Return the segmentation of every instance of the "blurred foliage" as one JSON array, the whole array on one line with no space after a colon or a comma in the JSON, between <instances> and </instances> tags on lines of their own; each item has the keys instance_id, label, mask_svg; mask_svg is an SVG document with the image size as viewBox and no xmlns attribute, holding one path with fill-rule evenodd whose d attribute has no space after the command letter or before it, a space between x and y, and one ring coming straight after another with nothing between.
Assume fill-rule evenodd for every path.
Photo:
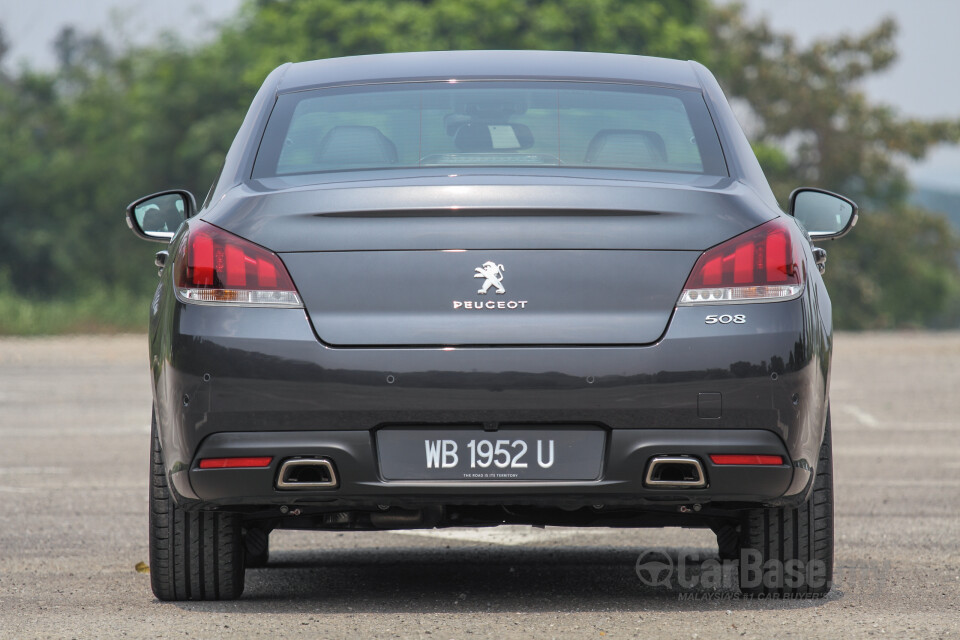
<instances>
[{"instance_id":1,"label":"blurred foliage","mask_svg":"<svg viewBox=\"0 0 960 640\"><path fill-rule=\"evenodd\" d=\"M117 288L112 289L98 288L83 296L62 296L51 298L35 298L16 294L7 289L0 288L0 335L39 335L89 333L113 333L123 331L145 332L148 319L149 294Z\"/></svg>"},{"instance_id":2,"label":"blurred foliage","mask_svg":"<svg viewBox=\"0 0 960 640\"><path fill-rule=\"evenodd\" d=\"M960 272L957 258L960 245L947 219L907 204L911 189L904 170L904 159L921 159L934 144L960 141L960 120L922 120L902 117L889 107L870 103L861 89L864 79L887 69L896 61L896 24L887 18L866 34L817 41L800 48L791 36L774 32L763 21L749 22L738 7L725 7L712 14L712 34L725 55L713 66L726 92L740 101L746 127L771 186L784 207L792 189L801 185L822 187L852 197L861 207L861 221L851 235L825 246L828 250L826 280L834 301L834 316L837 326L856 329L913 326L956 326L960 320Z\"/></svg>"},{"instance_id":3,"label":"blurred foliage","mask_svg":"<svg viewBox=\"0 0 960 640\"><path fill-rule=\"evenodd\" d=\"M748 22L737 7L714 8L707 0L634 0L351 0L249 0L237 15L219 26L209 41L190 48L170 33L158 44L114 50L102 38L65 28L54 44L59 64L52 73L25 69L12 76L0 73L0 333L76 331L98 327L141 328L156 279L151 255L163 246L136 240L121 221L123 205L136 197L165 188L186 187L202 199L257 89L268 72L282 62L393 51L460 49L556 49L605 51L697 59L715 70L728 92L748 106L747 130L781 203L792 187L809 183L847 193L860 201L864 215L853 235L830 247L828 274L839 327L872 327L937 324L955 320L948 311L958 308L956 240L940 219L905 205L907 189L901 158L920 157L937 141L958 139L957 123L910 120L866 100L860 88L863 79L886 68L895 58L892 22L858 38L846 37L798 48L789 37L772 32L763 22ZM7 42L0 31L0 60Z\"/></svg>"}]
</instances>

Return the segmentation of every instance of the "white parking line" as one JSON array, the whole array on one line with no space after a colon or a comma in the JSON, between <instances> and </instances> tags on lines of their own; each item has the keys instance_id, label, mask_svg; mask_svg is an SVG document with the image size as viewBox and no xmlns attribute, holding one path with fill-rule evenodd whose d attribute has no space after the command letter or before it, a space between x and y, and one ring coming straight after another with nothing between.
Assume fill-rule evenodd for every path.
<instances>
[{"instance_id":1,"label":"white parking line","mask_svg":"<svg viewBox=\"0 0 960 640\"><path fill-rule=\"evenodd\" d=\"M865 480L861 479L849 480L842 480L838 479L837 483L844 486L862 486L879 487L883 486L892 487L960 487L960 480L946 479L902 479L880 480Z\"/></svg>"},{"instance_id":2,"label":"white parking line","mask_svg":"<svg viewBox=\"0 0 960 640\"><path fill-rule=\"evenodd\" d=\"M862 425L870 427L877 427L880 423L875 417L855 405L845 404L838 405L838 407L858 420Z\"/></svg>"},{"instance_id":3,"label":"white parking line","mask_svg":"<svg viewBox=\"0 0 960 640\"><path fill-rule=\"evenodd\" d=\"M836 445L834 449L834 454L843 457L856 456L883 457L891 457L903 459L910 458L923 458L927 459L940 458L956 459L957 453L953 447L934 449L920 446L914 447L901 446L897 447L861 447ZM937 466L943 464L938 461Z\"/></svg>"},{"instance_id":4,"label":"white parking line","mask_svg":"<svg viewBox=\"0 0 960 640\"><path fill-rule=\"evenodd\" d=\"M568 538L583 534L582 530L570 528L559 528L541 529L528 526L512 525L504 525L496 527L472 529L473 528L455 528L415 530L396 530L391 532L396 534L429 537L445 540L455 540L467 542L475 542L506 546L515 546L540 543Z\"/></svg>"},{"instance_id":5,"label":"white parking line","mask_svg":"<svg viewBox=\"0 0 960 640\"><path fill-rule=\"evenodd\" d=\"M53 474L63 474L68 473L68 469L64 467L30 467L26 466L20 467L13 466L9 467L0 467L0 475L22 475Z\"/></svg>"}]
</instances>

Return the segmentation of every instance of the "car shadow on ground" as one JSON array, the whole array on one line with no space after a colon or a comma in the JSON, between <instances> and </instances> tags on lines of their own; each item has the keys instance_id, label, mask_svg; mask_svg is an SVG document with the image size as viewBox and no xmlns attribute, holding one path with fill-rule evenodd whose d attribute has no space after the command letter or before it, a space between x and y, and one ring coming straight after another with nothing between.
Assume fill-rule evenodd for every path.
<instances>
[{"instance_id":1,"label":"car shadow on ground","mask_svg":"<svg viewBox=\"0 0 960 640\"><path fill-rule=\"evenodd\" d=\"M401 547L278 552L267 568L246 571L246 589L241 600L229 603L207 602L177 604L185 610L259 613L294 612L330 614L341 613L468 613L499 612L668 611L767 608L800 608L821 605L825 600L748 599L740 596L732 572L721 585L702 580L701 566L689 562L695 554L700 560L717 562L716 549L656 549L613 547L552 546L548 547L435 548ZM843 597L835 589L826 600ZM684 571L676 571L684 560Z\"/></svg>"}]
</instances>

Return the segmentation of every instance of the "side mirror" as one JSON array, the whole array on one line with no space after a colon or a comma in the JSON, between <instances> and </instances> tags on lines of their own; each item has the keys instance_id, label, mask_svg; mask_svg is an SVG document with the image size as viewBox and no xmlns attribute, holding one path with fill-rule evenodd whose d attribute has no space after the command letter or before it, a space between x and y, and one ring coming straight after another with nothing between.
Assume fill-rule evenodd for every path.
<instances>
[{"instance_id":1,"label":"side mirror","mask_svg":"<svg viewBox=\"0 0 960 640\"><path fill-rule=\"evenodd\" d=\"M183 190L168 190L143 197L129 204L126 209L126 219L128 227L139 237L146 240L160 242L170 242L183 221L196 213L196 200L190 192Z\"/></svg>"},{"instance_id":2,"label":"side mirror","mask_svg":"<svg viewBox=\"0 0 960 640\"><path fill-rule=\"evenodd\" d=\"M839 238L849 232L858 221L858 207L852 200L825 190L807 187L802 187L793 191L790 196L789 214L795 217L808 232L813 240Z\"/></svg>"}]
</instances>

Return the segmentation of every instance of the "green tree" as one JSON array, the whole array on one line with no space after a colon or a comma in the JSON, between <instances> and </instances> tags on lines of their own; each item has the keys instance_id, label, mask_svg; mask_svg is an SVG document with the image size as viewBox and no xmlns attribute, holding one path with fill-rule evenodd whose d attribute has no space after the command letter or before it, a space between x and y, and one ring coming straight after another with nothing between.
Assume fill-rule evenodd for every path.
<instances>
[{"instance_id":1,"label":"green tree","mask_svg":"<svg viewBox=\"0 0 960 640\"><path fill-rule=\"evenodd\" d=\"M935 144L960 140L960 120L924 120L902 117L888 106L870 103L862 89L863 80L887 69L896 59L896 24L888 18L865 34L817 41L800 48L791 36L772 31L764 21L748 21L739 7L727 7L714 13L712 32L724 56L715 67L722 84L749 114L746 125L764 169L780 201L785 204L790 190L800 184L818 186L850 195L861 205L861 221L854 233L835 244L830 244L826 280L836 301L834 312L838 326L849 328L875 328L945 323L960 297L960 272L957 267L958 241L945 218L906 205L910 187L904 168L905 159L921 159Z\"/></svg>"}]
</instances>

